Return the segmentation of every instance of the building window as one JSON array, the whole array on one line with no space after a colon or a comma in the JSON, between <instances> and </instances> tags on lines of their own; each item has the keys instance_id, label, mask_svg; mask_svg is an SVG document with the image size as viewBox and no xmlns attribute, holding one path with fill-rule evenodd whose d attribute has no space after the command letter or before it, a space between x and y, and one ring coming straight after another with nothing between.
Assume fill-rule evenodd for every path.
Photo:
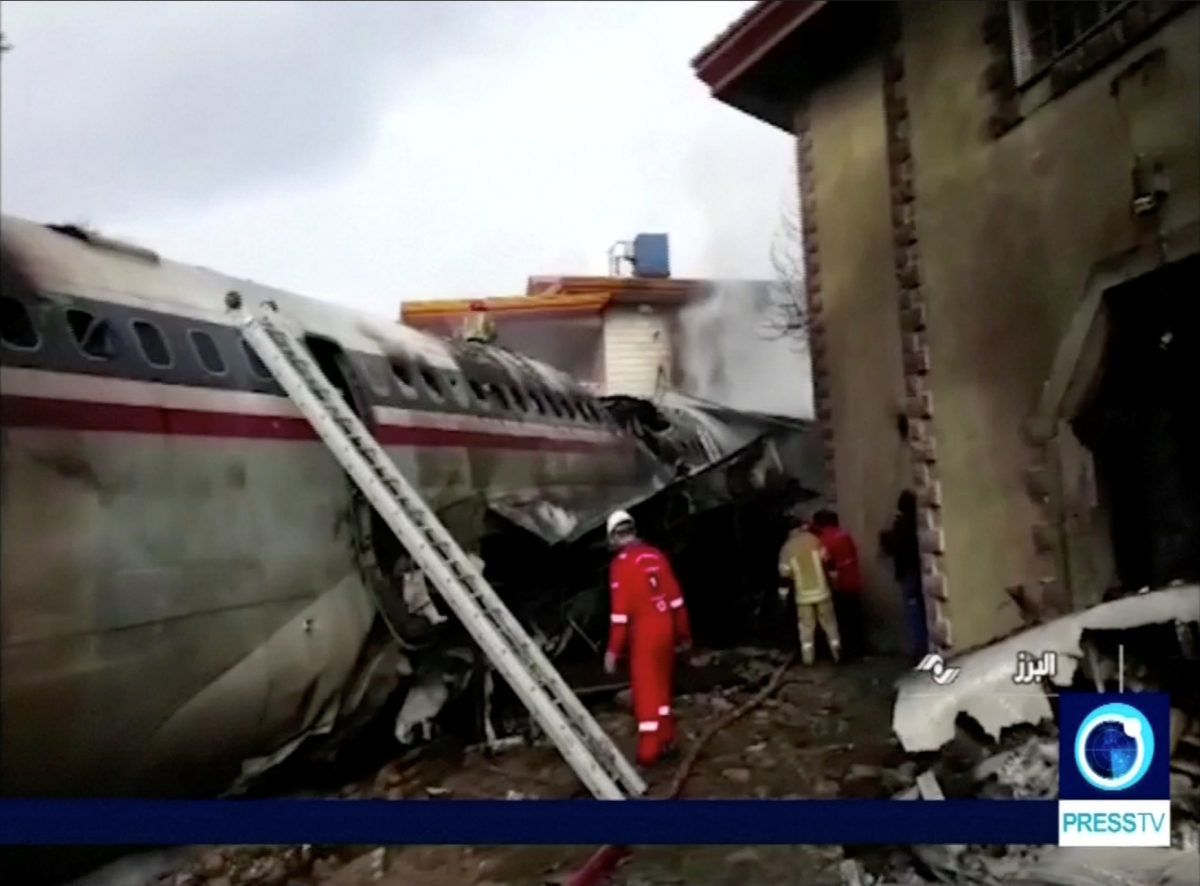
<instances>
[{"instance_id":1,"label":"building window","mask_svg":"<svg viewBox=\"0 0 1200 886\"><path fill-rule=\"evenodd\" d=\"M1068 3L1061 0L1018 0L1009 4L1013 51L1013 67L1018 86L1025 85L1042 74L1058 61L1069 55L1083 43L1132 7L1145 5L1137 0L1077 0Z\"/></svg>"},{"instance_id":2,"label":"building window","mask_svg":"<svg viewBox=\"0 0 1200 886\"><path fill-rule=\"evenodd\" d=\"M205 370L214 375L224 375L227 370L225 362L213 337L206 332L198 330L190 330L189 335L192 345L201 364Z\"/></svg>"},{"instance_id":3,"label":"building window","mask_svg":"<svg viewBox=\"0 0 1200 886\"><path fill-rule=\"evenodd\" d=\"M142 320L134 320L131 324L143 356L147 363L156 368L170 368L172 361L172 356L168 345L161 331L150 322Z\"/></svg>"}]
</instances>

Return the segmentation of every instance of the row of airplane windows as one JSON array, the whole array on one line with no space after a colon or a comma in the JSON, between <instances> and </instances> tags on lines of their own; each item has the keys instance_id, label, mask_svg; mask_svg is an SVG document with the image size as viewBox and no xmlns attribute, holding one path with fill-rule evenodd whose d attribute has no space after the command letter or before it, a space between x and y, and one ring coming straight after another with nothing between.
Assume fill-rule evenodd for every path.
<instances>
[{"instance_id":1,"label":"row of airplane windows","mask_svg":"<svg viewBox=\"0 0 1200 886\"><path fill-rule=\"evenodd\" d=\"M404 362L393 359L391 364L394 377L402 393L409 398L418 397L418 382L425 393L437 401L453 400L465 406L476 404L488 409L533 416L550 416L597 425L609 425L612 421L593 402L565 391L552 391L547 387L537 388L527 385L469 378L460 371L450 372L437 372L426 364L413 361Z\"/></svg>"},{"instance_id":2,"label":"row of airplane windows","mask_svg":"<svg viewBox=\"0 0 1200 886\"><path fill-rule=\"evenodd\" d=\"M120 335L112 322L81 308L67 308L64 313L67 327L75 344L84 356L97 361L113 361L119 356L122 343ZM0 339L11 348L26 351L37 351L42 345L42 336L23 303L14 297L5 296L0 299ZM165 336L154 322L139 318L130 321L130 328L142 359L154 369L171 369L174 365L174 355ZM227 376L229 368L217 342L207 331L193 329L188 331L188 339L199 362L205 371L215 376ZM266 367L254 352L242 341L242 350L251 371L259 380L268 381L271 377Z\"/></svg>"},{"instance_id":3,"label":"row of airplane windows","mask_svg":"<svg viewBox=\"0 0 1200 886\"><path fill-rule=\"evenodd\" d=\"M394 359L390 361L397 388L406 399L419 400L421 391L436 402L457 402L463 406L477 405L489 410L555 417L598 425L609 425L612 421L593 403L565 392L556 392L466 377L460 372L437 372L425 363ZM81 308L66 308L66 323L76 346L88 358L101 361L116 360L122 342L112 322ZM24 304L16 298L5 296L0 299L0 340L16 350L37 351L42 345L41 335ZM142 359L152 368L165 370L174 367L174 356L165 335L152 321L139 318L130 321L130 328ZM199 363L208 374L220 377L228 374L229 367L216 340L204 330L188 330L187 338ZM247 343L241 339L241 351L252 375L261 381L271 381L270 371ZM365 370L372 387L385 398L391 393L388 383L368 366Z\"/></svg>"}]
</instances>

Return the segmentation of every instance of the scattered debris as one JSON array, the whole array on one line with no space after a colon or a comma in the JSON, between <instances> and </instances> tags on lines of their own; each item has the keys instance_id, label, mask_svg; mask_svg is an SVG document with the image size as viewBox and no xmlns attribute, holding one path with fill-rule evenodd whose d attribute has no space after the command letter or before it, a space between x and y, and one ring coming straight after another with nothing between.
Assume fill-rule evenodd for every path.
<instances>
[{"instance_id":1,"label":"scattered debris","mask_svg":"<svg viewBox=\"0 0 1200 886\"><path fill-rule=\"evenodd\" d=\"M1016 798L1052 798L1057 796L1058 752L1057 738L1045 738L1034 736L1017 748L994 755L983 762L975 770L976 779L983 784L979 795L991 798L1009 797Z\"/></svg>"},{"instance_id":2,"label":"scattered debris","mask_svg":"<svg viewBox=\"0 0 1200 886\"><path fill-rule=\"evenodd\" d=\"M1161 689L1172 690L1172 848L1133 849L1036 847L913 846L907 866L901 861L886 872L887 878L913 884L966 883L982 886L1192 886L1200 881L1200 833L1196 820L1200 807L1200 767L1190 759L1200 744L1192 735L1199 700L1194 692L1178 692L1190 678L1177 675L1190 650L1191 631L1179 627L1200 620L1200 587L1188 586L1124 597L1022 632L954 660L961 678L931 694L921 683L926 675L908 675L903 679L892 722L904 747L911 752L939 750L939 759L895 798L941 799L947 795L1013 799L1057 797L1059 741L1046 683L1013 681L1014 665L1021 660L1057 652L1057 669L1048 675L1055 684L1099 691ZM989 751L963 733L955 718L966 713L997 745ZM1174 623L1166 634L1149 637L1137 633ZM896 772L890 784L897 787L905 780Z\"/></svg>"},{"instance_id":3,"label":"scattered debris","mask_svg":"<svg viewBox=\"0 0 1200 886\"><path fill-rule=\"evenodd\" d=\"M749 784L751 777L751 773L748 768L731 768L722 770L723 777L737 784Z\"/></svg>"},{"instance_id":4,"label":"scattered debris","mask_svg":"<svg viewBox=\"0 0 1200 886\"><path fill-rule=\"evenodd\" d=\"M929 800L945 800L944 795L934 773L930 770L927 770L918 776L916 783L917 788L922 799Z\"/></svg>"},{"instance_id":5,"label":"scattered debris","mask_svg":"<svg viewBox=\"0 0 1200 886\"><path fill-rule=\"evenodd\" d=\"M867 876L862 866L858 861L851 859L845 859L840 863L839 868L844 886L867 886L868 881Z\"/></svg>"}]
</instances>

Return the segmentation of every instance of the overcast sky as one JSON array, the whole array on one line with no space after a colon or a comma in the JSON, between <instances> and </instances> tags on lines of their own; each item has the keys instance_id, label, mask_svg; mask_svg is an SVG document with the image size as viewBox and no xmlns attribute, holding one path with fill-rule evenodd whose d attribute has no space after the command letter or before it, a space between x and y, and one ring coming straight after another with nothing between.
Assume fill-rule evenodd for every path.
<instances>
[{"instance_id":1,"label":"overcast sky","mask_svg":"<svg viewBox=\"0 0 1200 886\"><path fill-rule=\"evenodd\" d=\"M769 244L783 205L792 198L792 154L787 136L712 99L690 68L689 59L750 4L743 2L322 2L152 3L5 1L1 27L12 48L2 61L2 204L5 212L45 221L75 221L136 240L169 256L394 317L400 299L520 293L531 273L605 273L608 245L642 231L668 232L676 276L764 277L770 275Z\"/></svg>"}]
</instances>

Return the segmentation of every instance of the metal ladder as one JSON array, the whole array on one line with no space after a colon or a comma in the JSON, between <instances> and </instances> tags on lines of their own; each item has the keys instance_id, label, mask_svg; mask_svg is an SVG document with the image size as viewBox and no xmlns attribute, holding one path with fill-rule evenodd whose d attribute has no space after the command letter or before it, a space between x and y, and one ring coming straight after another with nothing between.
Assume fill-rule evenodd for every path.
<instances>
[{"instance_id":1,"label":"metal ladder","mask_svg":"<svg viewBox=\"0 0 1200 886\"><path fill-rule=\"evenodd\" d=\"M645 782L587 710L412 485L403 476L296 337L285 326L270 304L253 313L246 313L241 322L243 335L340 463L431 581L496 669L503 676L588 789L599 799L620 799L645 793Z\"/></svg>"}]
</instances>

